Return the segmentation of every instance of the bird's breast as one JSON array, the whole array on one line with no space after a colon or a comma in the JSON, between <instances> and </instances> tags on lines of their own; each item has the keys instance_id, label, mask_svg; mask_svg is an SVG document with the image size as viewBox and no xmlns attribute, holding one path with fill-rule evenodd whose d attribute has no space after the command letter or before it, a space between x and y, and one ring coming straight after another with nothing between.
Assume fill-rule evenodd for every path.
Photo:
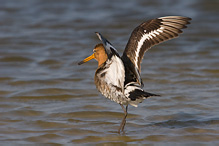
<instances>
[{"instance_id":1,"label":"bird's breast","mask_svg":"<svg viewBox=\"0 0 219 146\"><path fill-rule=\"evenodd\" d=\"M127 99L124 94L124 86L125 74L125 70L124 65L121 59L117 56L112 56L112 58L111 59L106 61L102 66L98 67L98 68L95 74L95 83L98 90L106 97L118 103L123 104L127 104Z\"/></svg>"}]
</instances>

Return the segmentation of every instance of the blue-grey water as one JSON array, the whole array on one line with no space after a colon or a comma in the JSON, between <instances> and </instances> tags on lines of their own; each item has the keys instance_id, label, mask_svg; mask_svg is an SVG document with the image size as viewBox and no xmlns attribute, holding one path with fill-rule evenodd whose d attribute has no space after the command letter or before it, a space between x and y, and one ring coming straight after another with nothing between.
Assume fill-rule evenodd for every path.
<instances>
[{"instance_id":1,"label":"blue-grey water","mask_svg":"<svg viewBox=\"0 0 219 146\"><path fill-rule=\"evenodd\" d=\"M121 144L151 144L170 145L183 144L198 145L219 144L219 20L219 0L213 0L140 0L136 1L114 0L92 0L76 0L72 1L66 0L0 0L0 144L12 144ZM124 133L119 135L117 131L123 116L123 111L119 105L107 99L98 93L95 87L93 78L98 63L94 60L78 67L77 62L90 55L95 45L100 42L94 32L101 32L116 47L121 55L133 29L142 22L150 19L169 15L179 15L191 17L193 21L179 38L166 42L154 47L145 54L142 66L142 78L144 82L146 91L162 95L163 96L150 98L141 103L138 108L129 106L129 113Z\"/></svg>"}]
</instances>

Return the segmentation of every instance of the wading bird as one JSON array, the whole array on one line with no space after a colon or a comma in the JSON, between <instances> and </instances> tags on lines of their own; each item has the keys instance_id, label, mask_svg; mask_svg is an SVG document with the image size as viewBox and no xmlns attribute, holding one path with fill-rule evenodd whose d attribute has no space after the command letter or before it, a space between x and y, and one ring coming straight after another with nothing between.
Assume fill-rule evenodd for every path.
<instances>
[{"instance_id":1,"label":"wading bird","mask_svg":"<svg viewBox=\"0 0 219 146\"><path fill-rule=\"evenodd\" d=\"M98 62L98 67L96 71L94 79L97 89L106 97L119 104L122 108L124 112L124 117L122 121L118 130L118 133L123 132L125 127L128 107L129 104L135 107L145 99L152 96L159 96L159 95L143 91L143 83L140 75L141 71L141 63L145 52L153 46L165 41L169 40L178 36L183 31L180 29L186 28L186 25L190 22L191 18L179 16L167 16L165 17L161 17L156 19L152 19L141 24L133 30L125 49L123 54L121 58L117 51L110 42L99 33L96 32L97 35L102 42L101 44L97 44L93 50L93 54L82 61L78 63L79 65L88 61L95 58ZM125 105L126 107L122 106Z\"/></svg>"}]
</instances>

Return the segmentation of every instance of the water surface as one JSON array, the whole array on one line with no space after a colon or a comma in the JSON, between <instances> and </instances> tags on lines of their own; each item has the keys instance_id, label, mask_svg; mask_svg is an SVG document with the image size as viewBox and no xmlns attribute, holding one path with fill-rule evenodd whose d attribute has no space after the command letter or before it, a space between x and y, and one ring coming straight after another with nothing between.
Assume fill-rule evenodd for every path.
<instances>
[{"instance_id":1,"label":"water surface","mask_svg":"<svg viewBox=\"0 0 219 146\"><path fill-rule=\"evenodd\" d=\"M27 0L15 1L2 1L0 7L0 138L1 144L34 144L38 143L63 144L169 144L219 144L219 110L218 106L219 84L219 31L218 26L219 20L218 1L196 0L174 1L170 0L164 1L153 0L125 1L120 0L102 1L95 0L91 2L86 0L70 1L65 0L61 1ZM133 29L139 24L149 19L167 15L180 15L192 17L192 23L179 38L164 43L148 51L144 58L142 65L142 78L144 82L146 91L162 95L161 97L154 97L146 100L136 108L130 106L124 134L117 134L117 130L122 119L123 111L119 105L107 99L98 93L93 82L93 77L98 63L93 60L81 66L77 66L77 62L90 55L94 46L100 42L94 32L101 32L118 50L121 54Z\"/></svg>"}]
</instances>

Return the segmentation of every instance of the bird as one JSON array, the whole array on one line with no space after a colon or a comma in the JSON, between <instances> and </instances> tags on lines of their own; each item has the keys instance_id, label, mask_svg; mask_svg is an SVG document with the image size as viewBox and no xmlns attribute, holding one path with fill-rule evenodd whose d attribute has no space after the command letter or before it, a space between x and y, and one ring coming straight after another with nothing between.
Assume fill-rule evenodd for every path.
<instances>
[{"instance_id":1,"label":"bird","mask_svg":"<svg viewBox=\"0 0 219 146\"><path fill-rule=\"evenodd\" d=\"M98 60L98 67L95 73L94 79L96 87L104 96L117 103L120 105L124 112L124 116L118 129L118 133L124 132L124 128L126 124L126 118L128 114L128 105L136 107L146 98L160 95L144 91L143 86L144 86L143 82L141 78L141 63L145 52L149 50L152 47L168 40L178 37L180 33L183 33L182 29L187 28L187 25L190 24L191 18L183 16L165 16L146 21L137 26L132 32L124 51L121 57L118 52L112 44L102 35L98 32L95 32L98 37L102 42L96 45L93 50L93 54L77 64L80 65L92 59Z\"/></svg>"}]
</instances>

